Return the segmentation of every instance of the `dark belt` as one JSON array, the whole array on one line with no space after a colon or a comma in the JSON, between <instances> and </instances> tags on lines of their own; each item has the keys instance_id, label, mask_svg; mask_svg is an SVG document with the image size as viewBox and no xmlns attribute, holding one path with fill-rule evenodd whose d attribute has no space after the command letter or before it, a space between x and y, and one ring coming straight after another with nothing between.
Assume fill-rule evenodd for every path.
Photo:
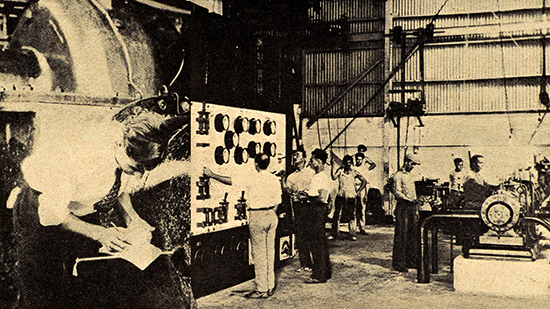
<instances>
[{"instance_id":1,"label":"dark belt","mask_svg":"<svg viewBox=\"0 0 550 309\"><path fill-rule=\"evenodd\" d=\"M400 199L398 199L397 202L402 204L413 205L416 203L411 201Z\"/></svg>"},{"instance_id":2,"label":"dark belt","mask_svg":"<svg viewBox=\"0 0 550 309\"><path fill-rule=\"evenodd\" d=\"M275 208L275 206L270 206L272 207L255 208L251 208L247 209L250 211L258 211L267 210L271 210Z\"/></svg>"}]
</instances>

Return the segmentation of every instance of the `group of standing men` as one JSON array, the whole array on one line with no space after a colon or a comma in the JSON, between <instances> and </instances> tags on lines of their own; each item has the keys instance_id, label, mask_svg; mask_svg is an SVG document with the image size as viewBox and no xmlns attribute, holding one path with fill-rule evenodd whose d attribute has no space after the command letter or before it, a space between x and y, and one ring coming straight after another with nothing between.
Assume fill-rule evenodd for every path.
<instances>
[{"instance_id":1,"label":"group of standing men","mask_svg":"<svg viewBox=\"0 0 550 309\"><path fill-rule=\"evenodd\" d=\"M394 212L395 224L392 267L399 272L408 272L408 268L417 268L419 261L419 244L418 240L419 234L419 206L420 202L417 198L414 176L410 173L416 165L420 165L420 161L415 154L406 154L402 168L392 176L392 192L396 199L396 207ZM482 171L486 162L482 155L475 155L470 158L470 171L464 170L464 161L460 158L454 158L455 169L449 175L449 195L446 203L448 208L457 208L471 210L479 210L485 200L498 186L490 182Z\"/></svg>"},{"instance_id":2,"label":"group of standing men","mask_svg":"<svg viewBox=\"0 0 550 309\"><path fill-rule=\"evenodd\" d=\"M335 158L331 156L331 167L330 176L325 169L327 155L325 151L317 149L312 152L309 167L307 164L306 153L302 148L293 152L293 163L296 170L287 177L284 187L290 195L294 212L296 235L296 242L299 254L300 266L296 271L301 272L312 271L311 279L306 283L318 283L325 282L330 276L330 269L325 232L325 223L332 208L332 231L328 239L333 239L339 237L339 222L345 222L349 224L349 234L350 240L356 240L357 222L361 233L365 233L364 228L365 195L367 180L359 171L368 164L371 171L377 165L365 156L366 146L360 145L354 161L352 156L348 155L344 156L342 166L335 169ZM317 193L321 193L319 198L314 198ZM322 179L322 186L319 186L319 179Z\"/></svg>"},{"instance_id":3,"label":"group of standing men","mask_svg":"<svg viewBox=\"0 0 550 309\"><path fill-rule=\"evenodd\" d=\"M328 156L326 152L320 149L315 149L312 153L308 167L306 159L306 153L302 148L293 152L293 162L296 170L287 177L284 187L290 196L294 212L296 235L296 244L298 249L300 265L296 272L312 272L311 277L305 283L325 283L331 276L331 271L327 241L325 234L325 223L328 215L330 194L333 186L331 176L324 170Z\"/></svg>"},{"instance_id":4,"label":"group of standing men","mask_svg":"<svg viewBox=\"0 0 550 309\"><path fill-rule=\"evenodd\" d=\"M365 147L360 145L356 156L346 155L342 161L342 165L336 168L335 157L331 157L331 174L325 168L328 157L326 151L319 149L312 151L309 163L306 159L306 152L302 149L295 150L292 155L294 171L281 182L277 176L267 171L269 164L269 156L259 153L255 158L256 173L253 184L249 179L239 184L248 194L249 226L256 279L256 290L246 295L247 298L267 298L274 294L275 287L274 263L275 259L275 236L278 219L276 213L277 206L282 203L282 190L286 191L291 199L300 265L296 272L311 272L311 276L305 283L323 283L332 277L327 240L339 237L339 226L341 221L349 224L349 240L356 240L357 226L358 222L360 232L364 233L365 215L365 195L367 180L362 174L363 166L369 165L368 170L374 169L377 165L364 156ZM395 270L405 272L418 266L418 227L419 215L415 184L411 171L421 161L413 154L406 154L402 168L392 176L392 191L397 201L395 211L395 228L392 265ZM468 208L485 194L479 190L488 186L481 173L483 166L483 157L478 155L471 158L472 173L463 172L463 160L455 159L455 170L450 174L451 192L457 193ZM203 172L205 176L215 179L227 185L232 185L240 180L216 174L206 167ZM327 238L325 232L325 224L329 216L331 201L334 201L331 235Z\"/></svg>"},{"instance_id":5,"label":"group of standing men","mask_svg":"<svg viewBox=\"0 0 550 309\"><path fill-rule=\"evenodd\" d=\"M306 169L305 151L296 151L293 156L296 166L296 171L287 178L287 185L282 185L278 177L267 170L270 163L270 157L262 153L255 156L255 174L248 177L233 177L217 174L204 166L203 175L227 185L235 185L247 192L247 208L249 215L249 226L252 254L254 262L256 289L244 297L255 299L272 297L276 287L274 268L275 260L275 241L278 218L276 214L277 207L282 201L282 186L290 193L295 208L295 219L300 228L297 232L297 240L300 252L300 260L303 266L300 271L311 271L311 277L304 282L312 284L326 282L331 276L331 272L327 242L325 235L325 225L328 209L329 194L332 183L329 175L324 171L328 156L326 152L320 149L315 149L311 155L309 165Z\"/></svg>"}]
</instances>

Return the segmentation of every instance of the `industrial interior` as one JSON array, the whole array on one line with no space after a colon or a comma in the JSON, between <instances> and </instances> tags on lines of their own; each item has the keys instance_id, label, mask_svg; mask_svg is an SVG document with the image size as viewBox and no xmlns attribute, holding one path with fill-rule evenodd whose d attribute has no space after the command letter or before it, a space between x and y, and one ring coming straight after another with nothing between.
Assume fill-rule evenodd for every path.
<instances>
[{"instance_id":1,"label":"industrial interior","mask_svg":"<svg viewBox=\"0 0 550 309\"><path fill-rule=\"evenodd\" d=\"M110 135L98 129L126 111L144 110L186 121L167 142L166 159L145 178L146 188L130 194L138 215L155 227L150 242L169 258L193 308L329 308L333 306L383 308L486 308L501 307L524 308L544 306L550 293L550 174L550 101L548 90L550 14L546 0L83 0L0 0L0 167L1 171L0 308L24 308L20 294L28 288L18 283L27 248L44 236L42 232L25 230L34 215L13 207L19 189L28 183L22 168L26 159L37 155L54 157L67 151L79 165L97 154L84 151L110 143ZM303 275L294 271L299 265L294 203L284 188L285 178L296 170L293 160L294 151L304 148L308 162L315 148L328 154L325 172L358 153L358 146L365 146L364 158L371 168L362 174L367 182L360 212L364 225L356 238L351 226L337 220L345 237L327 241L332 267L332 279L323 284L305 285ZM275 241L276 292L265 299L244 300L240 290L253 289L255 274L249 229L250 217L247 192L237 185L227 186L204 175L203 167L234 177L251 172L262 153L271 160L267 170L283 182L282 203L276 208L278 219ZM414 248L418 263L400 272L392 263L392 247L398 223L395 175L410 162L416 163L413 171L406 171L414 185L417 220ZM104 261L102 255L77 256L67 268L66 276L84 283ZM483 194L469 195L466 184L454 187L453 174L463 170L466 179L482 175ZM55 255L55 248L32 254ZM59 171L72 163L54 162ZM335 226L326 220L326 237ZM331 219L335 211L332 204L327 216Z\"/></svg>"}]
</instances>

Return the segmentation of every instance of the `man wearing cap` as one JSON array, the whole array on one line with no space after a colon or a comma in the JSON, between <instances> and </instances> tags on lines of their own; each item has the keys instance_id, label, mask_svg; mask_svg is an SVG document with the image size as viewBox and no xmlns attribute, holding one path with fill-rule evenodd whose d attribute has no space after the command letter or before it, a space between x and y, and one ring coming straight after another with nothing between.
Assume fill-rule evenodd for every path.
<instances>
[{"instance_id":1,"label":"man wearing cap","mask_svg":"<svg viewBox=\"0 0 550 309\"><path fill-rule=\"evenodd\" d=\"M408 272L408 268L416 268L418 264L418 255L417 226L419 214L418 211L418 205L415 188L414 180L410 172L412 171L415 165L421 165L419 160L414 154L407 154L404 159L403 167L392 176L393 184L393 192L397 201L395 211L395 228L393 249L392 264L393 268L400 272Z\"/></svg>"}]
</instances>

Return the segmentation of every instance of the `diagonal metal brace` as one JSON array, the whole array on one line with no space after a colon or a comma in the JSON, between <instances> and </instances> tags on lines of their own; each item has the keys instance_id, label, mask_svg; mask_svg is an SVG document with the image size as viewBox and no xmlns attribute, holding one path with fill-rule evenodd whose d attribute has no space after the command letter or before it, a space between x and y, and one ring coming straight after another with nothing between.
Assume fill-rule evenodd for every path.
<instances>
[{"instance_id":1,"label":"diagonal metal brace","mask_svg":"<svg viewBox=\"0 0 550 309\"><path fill-rule=\"evenodd\" d=\"M318 113L306 123L308 129L316 122L320 119L322 115L323 115L338 102L352 89L366 76L379 65L383 62L383 59L380 59L371 66L364 71L357 77L354 80L349 86L336 97Z\"/></svg>"},{"instance_id":2,"label":"diagonal metal brace","mask_svg":"<svg viewBox=\"0 0 550 309\"><path fill-rule=\"evenodd\" d=\"M369 99L345 126L331 141L324 149L325 150L329 148L349 127L354 120L359 117L362 112L379 94L383 92L387 84L395 75L405 64L419 48L420 44L415 44L415 46L409 51L407 55L392 71L386 79L373 95Z\"/></svg>"}]
</instances>

